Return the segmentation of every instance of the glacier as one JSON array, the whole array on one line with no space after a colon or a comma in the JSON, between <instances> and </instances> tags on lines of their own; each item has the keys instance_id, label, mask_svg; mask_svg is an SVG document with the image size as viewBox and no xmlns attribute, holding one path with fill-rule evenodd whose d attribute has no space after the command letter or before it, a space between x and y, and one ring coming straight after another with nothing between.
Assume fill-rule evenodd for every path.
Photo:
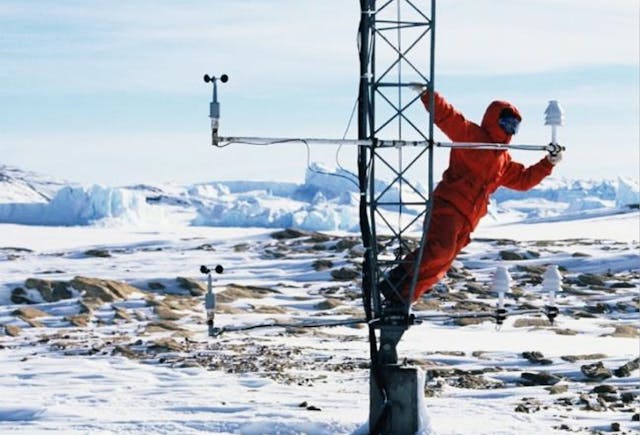
<instances>
[{"instance_id":1,"label":"glacier","mask_svg":"<svg viewBox=\"0 0 640 435\"><path fill-rule=\"evenodd\" d=\"M0 165L0 223L53 226L120 225L149 226L165 224L172 225L179 221L194 226L283 228L292 227L312 231L341 231L356 232L359 228L359 192L354 175L342 169L329 169L318 164L313 164L307 169L304 182L298 183L243 181L215 181L184 186L168 185L139 185L119 187L85 186L53 180L48 177ZM549 178L527 193L500 188L492 196L490 215L497 220L536 220L570 216L574 219L595 214L618 213L637 209L640 202L640 185L637 180L624 179L610 180L572 180ZM386 192L383 199L389 201L397 200L401 192L396 188ZM402 191L403 198L427 194L423 188L416 191ZM391 207L383 212L392 217L397 216L398 210ZM404 215L415 215L418 211L408 208L403 210ZM376 180L377 188L381 190L384 182Z\"/></svg>"}]
</instances>

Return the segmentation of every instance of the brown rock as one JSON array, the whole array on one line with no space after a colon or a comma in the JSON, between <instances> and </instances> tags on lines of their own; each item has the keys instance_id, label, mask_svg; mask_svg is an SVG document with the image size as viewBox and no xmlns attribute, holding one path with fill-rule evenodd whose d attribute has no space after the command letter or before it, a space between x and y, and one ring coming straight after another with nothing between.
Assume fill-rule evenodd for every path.
<instances>
[{"instance_id":1,"label":"brown rock","mask_svg":"<svg viewBox=\"0 0 640 435\"><path fill-rule=\"evenodd\" d=\"M197 280L191 278L181 277L177 277L176 280L180 288L184 289L189 291L192 296L201 296L205 294L207 290L205 285L201 282Z\"/></svg>"},{"instance_id":2,"label":"brown rock","mask_svg":"<svg viewBox=\"0 0 640 435\"><path fill-rule=\"evenodd\" d=\"M89 323L90 319L89 314L78 314L80 315L75 315L66 317L65 319L71 323L73 325L77 327L86 327Z\"/></svg>"},{"instance_id":3,"label":"brown rock","mask_svg":"<svg viewBox=\"0 0 640 435\"><path fill-rule=\"evenodd\" d=\"M595 354L591 354L575 355L569 355L561 356L561 360L562 359L569 362L575 362L581 360L590 360L603 359L607 358L607 355L599 353Z\"/></svg>"},{"instance_id":4,"label":"brown rock","mask_svg":"<svg viewBox=\"0 0 640 435\"><path fill-rule=\"evenodd\" d=\"M180 320L183 316L183 315L164 305L159 305L154 308L156 314L160 319L165 320Z\"/></svg>"},{"instance_id":5,"label":"brown rock","mask_svg":"<svg viewBox=\"0 0 640 435\"><path fill-rule=\"evenodd\" d=\"M69 288L69 283L61 281L52 281L35 278L28 278L25 282L25 286L29 289L33 289L37 290L46 302L56 302L62 300L71 298L73 295Z\"/></svg>"},{"instance_id":6,"label":"brown rock","mask_svg":"<svg viewBox=\"0 0 640 435\"><path fill-rule=\"evenodd\" d=\"M334 280L343 281L349 281L354 280L360 277L360 272L352 268L342 267L342 268L331 271L331 275Z\"/></svg>"},{"instance_id":7,"label":"brown rock","mask_svg":"<svg viewBox=\"0 0 640 435\"><path fill-rule=\"evenodd\" d=\"M11 315L17 316L23 319L23 320L28 319L33 319L41 317L46 317L50 315L36 308L30 307L24 307L13 311Z\"/></svg>"},{"instance_id":8,"label":"brown rock","mask_svg":"<svg viewBox=\"0 0 640 435\"><path fill-rule=\"evenodd\" d=\"M29 296L25 289L21 288L22 287L18 287L13 289L10 298L12 303L17 304L31 304L36 303Z\"/></svg>"},{"instance_id":9,"label":"brown rock","mask_svg":"<svg viewBox=\"0 0 640 435\"><path fill-rule=\"evenodd\" d=\"M145 331L150 333L153 332L179 331L181 331L185 329L171 321L163 320L161 321L149 322L146 327Z\"/></svg>"},{"instance_id":10,"label":"brown rock","mask_svg":"<svg viewBox=\"0 0 640 435\"><path fill-rule=\"evenodd\" d=\"M104 302L112 302L117 300L126 299L136 293L140 293L142 291L126 283L116 281L77 276L69 284L74 288L84 293L82 298L95 298Z\"/></svg>"},{"instance_id":11,"label":"brown rock","mask_svg":"<svg viewBox=\"0 0 640 435\"><path fill-rule=\"evenodd\" d=\"M568 391L568 385L566 384L557 384L547 388L549 392L551 395L562 394Z\"/></svg>"},{"instance_id":12,"label":"brown rock","mask_svg":"<svg viewBox=\"0 0 640 435\"><path fill-rule=\"evenodd\" d=\"M133 350L127 346L121 345L116 345L113 350L113 354L120 354L130 359L135 359L139 358L139 355Z\"/></svg>"},{"instance_id":13,"label":"brown rock","mask_svg":"<svg viewBox=\"0 0 640 435\"><path fill-rule=\"evenodd\" d=\"M9 336L14 337L18 336L21 332L23 330L19 327L15 325L6 325L4 326L5 332L5 334Z\"/></svg>"},{"instance_id":14,"label":"brown rock","mask_svg":"<svg viewBox=\"0 0 640 435\"><path fill-rule=\"evenodd\" d=\"M631 361L630 361L616 369L614 371L615 376L620 377L629 377L634 370L640 369L640 358L637 358Z\"/></svg>"},{"instance_id":15,"label":"brown rock","mask_svg":"<svg viewBox=\"0 0 640 435\"><path fill-rule=\"evenodd\" d=\"M639 334L638 328L632 325L615 325L615 329L613 333L609 334L606 334L607 336L627 338L635 338L640 337L640 332Z\"/></svg>"},{"instance_id":16,"label":"brown rock","mask_svg":"<svg viewBox=\"0 0 640 435\"><path fill-rule=\"evenodd\" d=\"M154 341L148 348L149 351L156 352L180 352L184 351L184 346L171 338L161 338Z\"/></svg>"},{"instance_id":17,"label":"brown rock","mask_svg":"<svg viewBox=\"0 0 640 435\"><path fill-rule=\"evenodd\" d=\"M605 286L605 281L598 275L588 273L586 274L582 274L577 277L578 282L583 285L588 286L594 285L599 286Z\"/></svg>"},{"instance_id":18,"label":"brown rock","mask_svg":"<svg viewBox=\"0 0 640 435\"><path fill-rule=\"evenodd\" d=\"M92 257L106 258L111 257L111 255L108 250L104 249L92 249L85 251L84 255Z\"/></svg>"},{"instance_id":19,"label":"brown rock","mask_svg":"<svg viewBox=\"0 0 640 435\"><path fill-rule=\"evenodd\" d=\"M551 326L549 320L544 318L519 318L515 320L515 321L513 326L517 328L526 327L542 327Z\"/></svg>"},{"instance_id":20,"label":"brown rock","mask_svg":"<svg viewBox=\"0 0 640 435\"><path fill-rule=\"evenodd\" d=\"M313 269L316 271L321 271L329 269L333 267L333 262L329 260L321 259L319 260L315 260L312 264Z\"/></svg>"},{"instance_id":21,"label":"brown rock","mask_svg":"<svg viewBox=\"0 0 640 435\"><path fill-rule=\"evenodd\" d=\"M285 239L291 239L296 238L305 237L309 235L309 233L294 229L289 228L284 230L275 232L271 234L272 238L280 240Z\"/></svg>"},{"instance_id":22,"label":"brown rock","mask_svg":"<svg viewBox=\"0 0 640 435\"><path fill-rule=\"evenodd\" d=\"M338 251L342 251L350 249L362 243L358 240L354 239L341 239L336 243L335 248Z\"/></svg>"},{"instance_id":23,"label":"brown rock","mask_svg":"<svg viewBox=\"0 0 640 435\"><path fill-rule=\"evenodd\" d=\"M239 299L247 298L250 299L256 299L265 297L269 295L278 294L281 292L266 287L250 286L245 286L234 284L228 284L224 290L217 293L216 296L217 301L223 303L229 303Z\"/></svg>"},{"instance_id":24,"label":"brown rock","mask_svg":"<svg viewBox=\"0 0 640 435\"><path fill-rule=\"evenodd\" d=\"M525 385L531 386L538 385L555 385L563 379L556 375L546 372L536 372L538 373L523 372L521 375L522 380L521 382Z\"/></svg>"},{"instance_id":25,"label":"brown rock","mask_svg":"<svg viewBox=\"0 0 640 435\"><path fill-rule=\"evenodd\" d=\"M330 310L339 306L343 304L341 300L333 298L328 298L323 301L316 304L314 308L318 310Z\"/></svg>"},{"instance_id":26,"label":"brown rock","mask_svg":"<svg viewBox=\"0 0 640 435\"><path fill-rule=\"evenodd\" d=\"M166 289L166 286L163 284L159 282L155 281L151 281L147 283L147 287L151 290L162 290Z\"/></svg>"},{"instance_id":27,"label":"brown rock","mask_svg":"<svg viewBox=\"0 0 640 435\"><path fill-rule=\"evenodd\" d=\"M510 250L500 250L499 255L502 260L509 261L516 261L525 259L526 258L522 255L514 251Z\"/></svg>"},{"instance_id":28,"label":"brown rock","mask_svg":"<svg viewBox=\"0 0 640 435\"><path fill-rule=\"evenodd\" d=\"M601 380L609 378L613 376L612 372L604 366L604 365L600 360L600 362L588 365L581 366L581 372L588 378L592 379Z\"/></svg>"}]
</instances>

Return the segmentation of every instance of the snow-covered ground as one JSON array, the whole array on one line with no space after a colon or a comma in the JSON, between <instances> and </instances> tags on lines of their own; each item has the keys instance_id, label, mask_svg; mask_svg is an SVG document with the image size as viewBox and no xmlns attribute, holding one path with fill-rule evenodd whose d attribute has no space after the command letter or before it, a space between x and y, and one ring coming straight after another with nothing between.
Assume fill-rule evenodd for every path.
<instances>
[{"instance_id":1,"label":"snow-covered ground","mask_svg":"<svg viewBox=\"0 0 640 435\"><path fill-rule=\"evenodd\" d=\"M217 326L247 324L273 319L282 321L363 317L359 295L359 234L351 232L357 215L349 181L310 174L305 184L249 183L209 183L193 186L84 187L0 166L3 197L0 204L0 270L0 389L0 433L151 433L334 434L361 432L369 411L369 359L366 329L354 327L270 329L228 333L210 339L204 321L202 264L226 267L214 282L218 298ZM510 317L498 332L492 322L427 322L410 328L399 345L400 358L426 371L425 402L433 431L438 434L507 434L606 433L619 427L619 434L640 431L638 307L640 302L640 214L637 209L637 183L626 181L597 182L552 180L527 194L497 191L492 209L440 287L415 305L416 314L482 310L496 305L489 283L497 265L507 265L514 279L513 289L506 297L509 308L540 306L547 300L540 284L543 265L560 265L565 287L558 299L561 314L554 325L532 315ZM275 232L290 226L308 230L287 238L273 237Z\"/></svg>"}]
</instances>

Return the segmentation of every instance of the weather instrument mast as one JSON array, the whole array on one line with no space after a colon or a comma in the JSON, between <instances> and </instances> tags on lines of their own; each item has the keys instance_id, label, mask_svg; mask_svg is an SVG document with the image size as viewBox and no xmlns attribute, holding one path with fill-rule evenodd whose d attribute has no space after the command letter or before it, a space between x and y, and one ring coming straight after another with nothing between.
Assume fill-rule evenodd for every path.
<instances>
[{"instance_id":1,"label":"weather instrument mast","mask_svg":"<svg viewBox=\"0 0 640 435\"><path fill-rule=\"evenodd\" d=\"M365 249L362 274L362 297L369 333L371 360L369 429L372 434L417 433L420 425L421 388L418 369L398 365L397 345L405 331L420 319L411 313L410 305L414 294L418 273L412 273L409 296L401 305L388 306L381 297L378 285L386 272L406 261L405 256L417 247L408 236L409 232L421 231L422 235L415 258L407 266L414 270L420 264L425 237L429 226L433 187L434 150L439 147L456 147L490 149L510 148L556 152L563 148L556 144L555 127L562 124L562 115L558 104L547 109L547 124L553 127L552 143L548 145L509 145L446 143L433 141L434 123L432 111L425 112L420 96L411 89L417 84L430 91L428 105L432 110L435 72L436 0L359 0L360 18L358 29L359 74L357 139L236 137L220 135L220 105L217 98L217 82L226 83L228 76L204 76L205 82L213 84L213 99L210 106L212 146L225 146L236 143L267 145L300 141L309 145L352 145L357 147L357 172L360 197L359 211L362 242Z\"/></svg>"}]
</instances>

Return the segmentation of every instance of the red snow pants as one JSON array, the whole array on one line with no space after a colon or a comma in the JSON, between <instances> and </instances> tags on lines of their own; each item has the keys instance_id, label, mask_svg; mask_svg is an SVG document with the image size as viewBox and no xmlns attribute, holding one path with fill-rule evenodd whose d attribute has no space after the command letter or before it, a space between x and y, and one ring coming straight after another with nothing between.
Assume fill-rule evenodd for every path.
<instances>
[{"instance_id":1,"label":"red snow pants","mask_svg":"<svg viewBox=\"0 0 640 435\"><path fill-rule=\"evenodd\" d=\"M418 270L417 284L412 302L414 302L431 289L437 282L443 278L458 254L470 241L471 226L467 219L456 209L448 203L436 200L432 212L431 220L421 261ZM418 249L406 257L405 268L412 269L414 259L418 254ZM408 279L403 292L408 296L411 279ZM413 269L408 273L413 276Z\"/></svg>"}]
</instances>

